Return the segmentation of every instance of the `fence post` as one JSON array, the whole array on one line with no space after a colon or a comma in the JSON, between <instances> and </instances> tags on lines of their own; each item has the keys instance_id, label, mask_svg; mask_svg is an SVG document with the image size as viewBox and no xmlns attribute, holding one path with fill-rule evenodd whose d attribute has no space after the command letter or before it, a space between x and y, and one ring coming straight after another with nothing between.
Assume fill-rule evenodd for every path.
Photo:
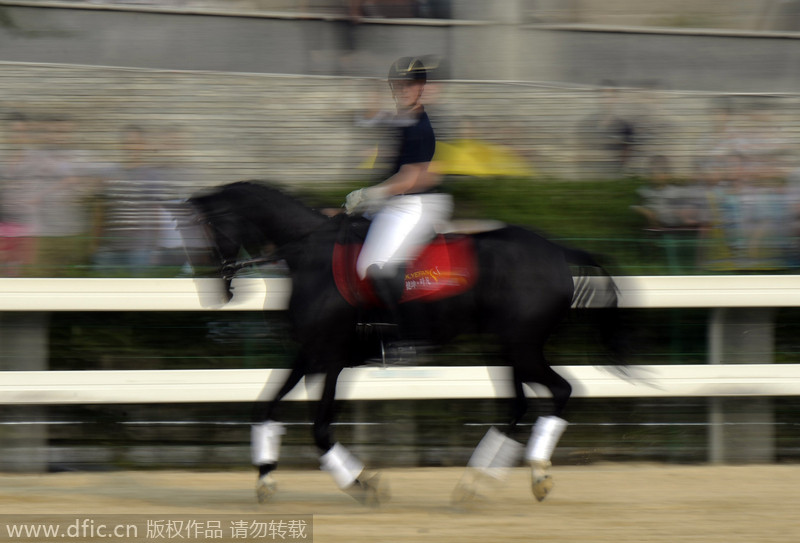
<instances>
[{"instance_id":1,"label":"fence post","mask_svg":"<svg viewBox=\"0 0 800 543\"><path fill-rule=\"evenodd\" d=\"M42 472L48 469L48 441L47 426L43 424L19 424L34 419L45 420L40 414L46 411L48 406L3 406L0 411L3 415L0 427L0 471L31 472ZM44 312L0 312L0 371L39 371L47 369L49 352L49 314Z\"/></svg>"},{"instance_id":2,"label":"fence post","mask_svg":"<svg viewBox=\"0 0 800 543\"><path fill-rule=\"evenodd\" d=\"M775 434L773 404L771 398L759 397L733 397L729 398L711 398L709 412L709 461L713 463L772 463L775 459ZM771 308L714 308L711 313L708 329L708 360L709 364L774 363L774 328L775 310Z\"/></svg>"}]
</instances>

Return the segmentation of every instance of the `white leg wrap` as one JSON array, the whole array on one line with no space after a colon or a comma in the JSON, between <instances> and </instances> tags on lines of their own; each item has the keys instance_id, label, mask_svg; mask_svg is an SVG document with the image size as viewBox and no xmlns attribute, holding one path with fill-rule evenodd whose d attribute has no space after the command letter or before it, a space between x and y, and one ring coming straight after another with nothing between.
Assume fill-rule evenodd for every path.
<instances>
[{"instance_id":1,"label":"white leg wrap","mask_svg":"<svg viewBox=\"0 0 800 543\"><path fill-rule=\"evenodd\" d=\"M527 445L525 455L526 460L549 461L556 446L567 425L567 421L558 417L552 416L546 417L539 417L534 426L531 437Z\"/></svg>"},{"instance_id":2,"label":"white leg wrap","mask_svg":"<svg viewBox=\"0 0 800 543\"><path fill-rule=\"evenodd\" d=\"M330 450L320 457L321 469L330 473L337 485L341 489L346 489L352 485L364 469L364 464L343 446L337 442Z\"/></svg>"},{"instance_id":3,"label":"white leg wrap","mask_svg":"<svg viewBox=\"0 0 800 543\"><path fill-rule=\"evenodd\" d=\"M519 443L491 427L479 443L468 462L468 466L479 470L497 479L503 479L509 468L515 465L521 457L523 446Z\"/></svg>"},{"instance_id":4,"label":"white leg wrap","mask_svg":"<svg viewBox=\"0 0 800 543\"><path fill-rule=\"evenodd\" d=\"M285 432L284 424L274 421L267 421L261 424L253 425L251 429L251 457L253 465L257 466L275 463L279 460L281 437Z\"/></svg>"}]
</instances>

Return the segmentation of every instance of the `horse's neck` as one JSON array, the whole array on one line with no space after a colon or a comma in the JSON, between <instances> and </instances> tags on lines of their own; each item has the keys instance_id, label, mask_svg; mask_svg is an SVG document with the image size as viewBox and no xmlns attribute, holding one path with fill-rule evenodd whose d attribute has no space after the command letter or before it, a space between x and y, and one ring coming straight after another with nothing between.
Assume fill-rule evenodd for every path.
<instances>
[{"instance_id":1,"label":"horse's neck","mask_svg":"<svg viewBox=\"0 0 800 543\"><path fill-rule=\"evenodd\" d=\"M301 241L312 233L331 227L329 218L306 206L293 198L278 191L273 191L268 197L263 199L263 209L260 205L252 221L261 226L269 240L279 246Z\"/></svg>"}]
</instances>

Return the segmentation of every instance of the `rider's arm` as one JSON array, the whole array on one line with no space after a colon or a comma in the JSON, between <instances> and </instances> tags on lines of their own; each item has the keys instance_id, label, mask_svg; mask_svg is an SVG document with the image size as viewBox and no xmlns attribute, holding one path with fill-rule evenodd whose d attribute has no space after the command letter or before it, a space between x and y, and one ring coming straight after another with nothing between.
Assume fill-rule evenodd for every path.
<instances>
[{"instance_id":1,"label":"rider's arm","mask_svg":"<svg viewBox=\"0 0 800 543\"><path fill-rule=\"evenodd\" d=\"M347 213L352 213L363 207L368 202L380 202L392 196L404 194L411 194L423 192L439 183L439 175L428 170L430 162L421 162L405 164L393 175L384 181L376 185L351 192L347 197L345 205Z\"/></svg>"},{"instance_id":2,"label":"rider's arm","mask_svg":"<svg viewBox=\"0 0 800 543\"><path fill-rule=\"evenodd\" d=\"M399 171L381 183L372 187L382 194L386 197L396 195L423 192L436 184L437 178L429 169L430 162L415 163L405 164L400 167Z\"/></svg>"}]
</instances>

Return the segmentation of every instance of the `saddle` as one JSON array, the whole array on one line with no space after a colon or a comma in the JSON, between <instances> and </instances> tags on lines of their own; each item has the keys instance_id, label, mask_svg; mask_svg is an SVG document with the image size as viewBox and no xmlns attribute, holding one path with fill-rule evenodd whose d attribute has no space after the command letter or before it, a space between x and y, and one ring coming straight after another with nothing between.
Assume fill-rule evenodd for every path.
<instances>
[{"instance_id":1,"label":"saddle","mask_svg":"<svg viewBox=\"0 0 800 543\"><path fill-rule=\"evenodd\" d=\"M470 289L477 281L477 265L473 241L470 236L461 234L439 234L424 248L414 261L406 267L404 291L399 303L406 303L412 301L434 301L458 295ZM349 235L340 235L335 244L332 258L334 280L339 291L348 303L354 306L373 307L381 305L369 279L360 279L356 272L356 263L364 240L367 224L353 225Z\"/></svg>"}]
</instances>

